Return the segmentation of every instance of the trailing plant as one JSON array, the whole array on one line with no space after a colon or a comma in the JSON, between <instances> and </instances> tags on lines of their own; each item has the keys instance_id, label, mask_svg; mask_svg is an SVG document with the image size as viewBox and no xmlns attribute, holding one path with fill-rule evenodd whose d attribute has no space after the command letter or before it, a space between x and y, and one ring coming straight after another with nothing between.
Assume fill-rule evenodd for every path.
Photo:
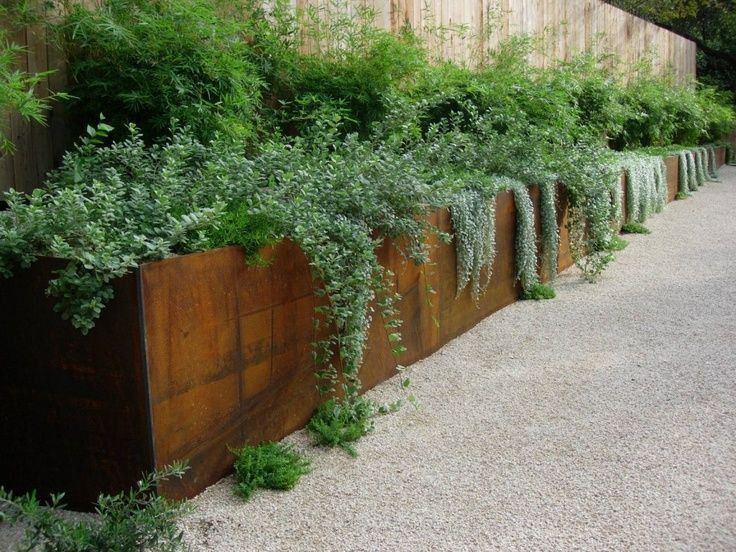
<instances>
[{"instance_id":1,"label":"trailing plant","mask_svg":"<svg viewBox=\"0 0 736 552\"><path fill-rule=\"evenodd\" d=\"M188 467L183 463L176 463L143 476L130 491L114 495L100 495L95 506L96 516L74 520L62 514L63 505L63 494L52 495L50 501L42 504L34 493L16 496L0 487L0 522L21 523L26 526L25 536L19 550L50 552L110 551L123 552L138 552L142 550L152 550L167 552L185 550L177 520L186 508L186 504L169 501L156 493L156 486L172 477L181 478Z\"/></svg>"},{"instance_id":2,"label":"trailing plant","mask_svg":"<svg viewBox=\"0 0 736 552\"><path fill-rule=\"evenodd\" d=\"M697 191L698 185L697 181L696 166L695 160L692 151L689 150L684 153L685 159L685 170L681 172L682 176L686 179L687 187L687 191L694 192L692 191Z\"/></svg>"},{"instance_id":3,"label":"trailing plant","mask_svg":"<svg viewBox=\"0 0 736 552\"><path fill-rule=\"evenodd\" d=\"M555 180L549 180L540 184L540 214L541 226L543 266L546 266L547 276L552 280L556 279L557 273L559 242L559 231L557 223L556 192L557 184Z\"/></svg>"},{"instance_id":4,"label":"trailing plant","mask_svg":"<svg viewBox=\"0 0 736 552\"><path fill-rule=\"evenodd\" d=\"M595 281L613 259L610 250L610 243L614 235L614 231L620 223L621 211L620 165L614 154L592 143L581 142L573 149L567 149L568 153L560 157L556 163L561 182L565 188L569 203L568 230L571 256L587 281Z\"/></svg>"},{"instance_id":5,"label":"trailing plant","mask_svg":"<svg viewBox=\"0 0 736 552\"><path fill-rule=\"evenodd\" d=\"M630 222L623 225L620 232L627 234L650 234L651 232L647 227L640 223L636 222Z\"/></svg>"},{"instance_id":6,"label":"trailing plant","mask_svg":"<svg viewBox=\"0 0 736 552\"><path fill-rule=\"evenodd\" d=\"M701 148L694 148L692 151L694 156L695 166L696 179L698 187L702 186L706 181L706 170L704 160L704 150Z\"/></svg>"},{"instance_id":7,"label":"trailing plant","mask_svg":"<svg viewBox=\"0 0 736 552\"><path fill-rule=\"evenodd\" d=\"M667 190L666 167L661 157L636 154L628 154L621 160L626 174L627 198L627 222L644 222L652 212L659 212L663 209L667 199Z\"/></svg>"},{"instance_id":8,"label":"trailing plant","mask_svg":"<svg viewBox=\"0 0 736 552\"><path fill-rule=\"evenodd\" d=\"M490 189L467 188L457 193L451 200L450 211L452 220L456 254L457 280L457 296L470 282L472 299L477 303L480 297L486 290L490 282L495 254L495 190L491 185Z\"/></svg>"},{"instance_id":9,"label":"trailing plant","mask_svg":"<svg viewBox=\"0 0 736 552\"><path fill-rule=\"evenodd\" d=\"M509 179L506 183L507 188L513 192L516 209L516 225L515 253L517 272L517 278L520 282L524 293L528 293L539 284L539 278L537 272L536 234L534 224L533 204L526 186L520 182Z\"/></svg>"},{"instance_id":10,"label":"trailing plant","mask_svg":"<svg viewBox=\"0 0 736 552\"><path fill-rule=\"evenodd\" d=\"M234 464L235 476L235 493L247 501L258 488L278 490L289 490L295 487L302 476L310 472L310 462L287 444L269 442L254 446L246 446L230 451L237 457Z\"/></svg>"},{"instance_id":11,"label":"trailing plant","mask_svg":"<svg viewBox=\"0 0 736 552\"><path fill-rule=\"evenodd\" d=\"M714 145L710 144L705 146L707 155L707 167L708 177L713 181L717 181L719 178L718 166L716 156L716 150Z\"/></svg>"}]
</instances>

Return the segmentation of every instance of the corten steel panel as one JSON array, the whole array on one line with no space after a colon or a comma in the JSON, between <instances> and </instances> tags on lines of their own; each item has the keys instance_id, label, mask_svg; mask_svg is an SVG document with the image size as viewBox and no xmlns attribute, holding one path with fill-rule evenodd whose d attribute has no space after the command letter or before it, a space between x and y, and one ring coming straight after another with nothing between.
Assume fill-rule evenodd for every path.
<instances>
[{"instance_id":1,"label":"corten steel panel","mask_svg":"<svg viewBox=\"0 0 736 552\"><path fill-rule=\"evenodd\" d=\"M558 272L562 272L574 264L570 247L568 226L569 218L569 202L566 191L563 186L558 184L557 189L556 203L557 223L559 231L559 237Z\"/></svg>"},{"instance_id":2,"label":"corten steel panel","mask_svg":"<svg viewBox=\"0 0 736 552\"><path fill-rule=\"evenodd\" d=\"M679 190L679 156L670 156L666 158L665 157L667 185L668 187L667 202L671 202L675 200L676 195Z\"/></svg>"},{"instance_id":3,"label":"corten steel panel","mask_svg":"<svg viewBox=\"0 0 736 552\"><path fill-rule=\"evenodd\" d=\"M725 147L717 147L716 150L716 158L717 164L719 167L725 164L726 162L726 151Z\"/></svg>"},{"instance_id":4,"label":"corten steel panel","mask_svg":"<svg viewBox=\"0 0 736 552\"><path fill-rule=\"evenodd\" d=\"M143 473L153 468L137 295L137 272L114 282L115 296L89 335L83 336L53 310L53 299L46 297L44 291L55 270L66 266L62 260L40 259L30 270L21 271L11 280L0 280L0 325L3 329L3 345L0 349L0 440L3 450L0 456L0 484L18 492L36 489L43 495L50 492L66 492L65 502L74 508L89 509L100 492L115 493L132 486Z\"/></svg>"},{"instance_id":5,"label":"corten steel panel","mask_svg":"<svg viewBox=\"0 0 736 552\"><path fill-rule=\"evenodd\" d=\"M169 496L178 498L193 495L229 472L233 461L226 447L280 438L304 425L318 403L310 345L314 341L313 314L315 305L309 263L299 248L287 241L264 252L271 265L266 269L248 266L242 249L230 247L147 264L141 267L142 294L151 392L155 458L158 466L177 460L190 460L192 467L183 480L165 483L163 490Z\"/></svg>"}]
</instances>

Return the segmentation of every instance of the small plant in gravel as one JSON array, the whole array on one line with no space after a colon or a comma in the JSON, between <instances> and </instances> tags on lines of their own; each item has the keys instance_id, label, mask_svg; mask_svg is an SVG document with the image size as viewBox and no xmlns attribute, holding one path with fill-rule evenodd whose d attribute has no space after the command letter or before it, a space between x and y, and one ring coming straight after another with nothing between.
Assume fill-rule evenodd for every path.
<instances>
[{"instance_id":1,"label":"small plant in gravel","mask_svg":"<svg viewBox=\"0 0 736 552\"><path fill-rule=\"evenodd\" d=\"M298 453L290 445L268 442L255 446L246 446L231 451L236 457L234 465L236 483L235 488L236 494L247 500L259 488L263 488L275 490L289 490L296 486L302 476L310 472L310 461Z\"/></svg>"},{"instance_id":2,"label":"small plant in gravel","mask_svg":"<svg viewBox=\"0 0 736 552\"><path fill-rule=\"evenodd\" d=\"M49 503L42 504L34 493L16 496L0 487L0 522L21 523L27 526L25 536L18 550L42 552L139 552L143 551L172 552L186 549L182 541L182 533L176 521L186 508L184 503L171 502L155 493L157 485L173 477L181 478L188 467L180 461L144 476L131 490L113 496L101 494L97 501L95 511L98 516L75 520L63 515L63 494L52 495Z\"/></svg>"},{"instance_id":3,"label":"small plant in gravel","mask_svg":"<svg viewBox=\"0 0 736 552\"><path fill-rule=\"evenodd\" d=\"M522 299L527 300L546 300L555 298L556 295L554 289L550 286L541 283L537 283L522 292Z\"/></svg>"},{"instance_id":4,"label":"small plant in gravel","mask_svg":"<svg viewBox=\"0 0 736 552\"><path fill-rule=\"evenodd\" d=\"M609 243L608 250L614 252L621 251L627 247L629 243L625 240L619 236L613 236Z\"/></svg>"},{"instance_id":5,"label":"small plant in gravel","mask_svg":"<svg viewBox=\"0 0 736 552\"><path fill-rule=\"evenodd\" d=\"M630 222L623 225L620 232L627 234L650 234L651 232L647 227L640 223Z\"/></svg>"},{"instance_id":6,"label":"small plant in gravel","mask_svg":"<svg viewBox=\"0 0 736 552\"><path fill-rule=\"evenodd\" d=\"M373 418L378 412L376 403L361 396L348 401L334 398L327 401L319 407L307 426L307 430L312 434L317 445L332 447L340 447L353 457L357 457L357 452L351 444L371 432L374 427Z\"/></svg>"},{"instance_id":7,"label":"small plant in gravel","mask_svg":"<svg viewBox=\"0 0 736 552\"><path fill-rule=\"evenodd\" d=\"M678 192L675 196L675 200L684 200L692 196L688 193L684 192Z\"/></svg>"}]
</instances>

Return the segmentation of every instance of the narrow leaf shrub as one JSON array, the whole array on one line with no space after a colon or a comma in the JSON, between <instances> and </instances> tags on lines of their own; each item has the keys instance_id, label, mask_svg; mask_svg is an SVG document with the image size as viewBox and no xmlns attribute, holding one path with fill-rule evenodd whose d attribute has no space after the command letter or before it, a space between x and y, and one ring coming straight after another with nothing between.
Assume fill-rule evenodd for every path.
<instances>
[{"instance_id":1,"label":"narrow leaf shrub","mask_svg":"<svg viewBox=\"0 0 736 552\"><path fill-rule=\"evenodd\" d=\"M635 222L631 222L623 225L621 229L621 233L632 234L650 234L651 232L647 227L640 223Z\"/></svg>"},{"instance_id":2,"label":"narrow leaf shrub","mask_svg":"<svg viewBox=\"0 0 736 552\"><path fill-rule=\"evenodd\" d=\"M12 112L18 113L25 121L31 120L42 125L46 125L46 114L54 100L69 98L65 92L52 92L45 97L36 96L36 87L54 71L40 72L25 71L18 68L17 63L20 57L26 55L27 49L11 41L8 35L8 28L12 28L14 24L23 25L24 23L18 12L24 8L23 3L9 3L8 6L0 5L0 18L3 22L0 32L0 116L5 116ZM0 155L14 153L15 145L6 134L7 129L3 128L0 131Z\"/></svg>"},{"instance_id":3,"label":"narrow leaf shrub","mask_svg":"<svg viewBox=\"0 0 736 552\"><path fill-rule=\"evenodd\" d=\"M104 0L97 6L88 8L82 3L72 3L66 18L55 27L68 55L72 80L69 92L74 99L72 109L82 125L94 124L101 112L121 132L130 123L135 123L149 141L168 136L171 125L175 123L189 128L198 139L208 141L219 132L243 138L252 137L256 126L255 117L263 83L255 68L247 59L247 45L241 38L244 26L236 20L220 16L218 2L210 0Z\"/></svg>"},{"instance_id":4,"label":"narrow leaf shrub","mask_svg":"<svg viewBox=\"0 0 736 552\"><path fill-rule=\"evenodd\" d=\"M291 447L281 443L263 443L257 446L247 446L230 451L237 457L234 463L235 477L235 492L244 499L248 500L258 488L277 490L289 490L296 486L302 476L310 472L310 462Z\"/></svg>"},{"instance_id":5,"label":"narrow leaf shrub","mask_svg":"<svg viewBox=\"0 0 736 552\"><path fill-rule=\"evenodd\" d=\"M48 503L42 504L34 493L21 496L16 496L0 487L0 522L21 523L27 527L20 550L31 550L43 552L113 551L118 552L138 552L142 550L154 550L164 552L184 551L186 548L182 541L182 533L176 522L186 509L186 504L171 502L156 494L156 485L173 477L181 478L188 467L182 463L176 463L144 476L130 491L114 495L100 495L95 507L96 516L75 520L61 514L64 494L54 495Z\"/></svg>"},{"instance_id":6,"label":"narrow leaf shrub","mask_svg":"<svg viewBox=\"0 0 736 552\"><path fill-rule=\"evenodd\" d=\"M530 288L522 292L522 299L527 300L546 300L555 298L556 294L553 288L545 284L537 283Z\"/></svg>"}]
</instances>

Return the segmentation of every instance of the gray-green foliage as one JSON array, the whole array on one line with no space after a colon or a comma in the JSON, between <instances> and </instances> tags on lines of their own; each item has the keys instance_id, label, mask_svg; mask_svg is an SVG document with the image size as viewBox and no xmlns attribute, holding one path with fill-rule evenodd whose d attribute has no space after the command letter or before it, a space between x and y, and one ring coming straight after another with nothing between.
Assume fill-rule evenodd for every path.
<instances>
[{"instance_id":1,"label":"gray-green foliage","mask_svg":"<svg viewBox=\"0 0 736 552\"><path fill-rule=\"evenodd\" d=\"M706 168L704 160L704 156L705 150L702 148L696 148L692 149L694 157L696 170L696 178L698 187L702 186L706 181Z\"/></svg>"},{"instance_id":2,"label":"gray-green foliage","mask_svg":"<svg viewBox=\"0 0 736 552\"><path fill-rule=\"evenodd\" d=\"M450 205L456 254L457 278L457 295L461 293L470 282L471 293L476 304L489 285L495 253L495 190L485 190L469 187L454 195Z\"/></svg>"},{"instance_id":3,"label":"gray-green foliage","mask_svg":"<svg viewBox=\"0 0 736 552\"><path fill-rule=\"evenodd\" d=\"M509 179L505 182L505 187L513 192L516 211L516 226L515 253L517 273L517 278L520 282L523 290L527 291L539 283L539 277L537 271L537 258L536 235L534 221L533 204L527 186L520 182Z\"/></svg>"},{"instance_id":4,"label":"gray-green foliage","mask_svg":"<svg viewBox=\"0 0 736 552\"><path fill-rule=\"evenodd\" d=\"M711 144L706 146L707 162L707 170L709 178L713 181L717 181L719 178L715 146Z\"/></svg>"},{"instance_id":5,"label":"gray-green foliage","mask_svg":"<svg viewBox=\"0 0 736 552\"><path fill-rule=\"evenodd\" d=\"M679 161L679 183L678 187L680 193L687 194L691 192L696 191L698 187L695 160L692 151L688 150L685 150L678 153Z\"/></svg>"},{"instance_id":6,"label":"gray-green foliage","mask_svg":"<svg viewBox=\"0 0 736 552\"><path fill-rule=\"evenodd\" d=\"M171 502L155 493L157 485L173 477L181 478L187 469L184 463L177 463L143 476L131 490L114 495L99 495L95 509L97 516L75 520L61 512L63 508L63 494L53 495L48 503L42 504L33 493L18 497L0 487L0 522L21 523L26 527L25 536L18 550L44 552L134 552L147 551L174 552L186 550L177 520L186 508L184 504Z\"/></svg>"},{"instance_id":7,"label":"gray-green foliage","mask_svg":"<svg viewBox=\"0 0 736 552\"><path fill-rule=\"evenodd\" d=\"M557 223L556 195L557 185L556 180L550 179L540 184L540 217L541 223L542 245L541 249L544 264L547 268L547 274L550 280L554 280L557 274L558 255L559 247L559 231Z\"/></svg>"},{"instance_id":8,"label":"gray-green foliage","mask_svg":"<svg viewBox=\"0 0 736 552\"><path fill-rule=\"evenodd\" d=\"M105 305L113 296L112 281L143 262L201 249L205 246L204 228L215 221L225 205L212 188L217 170L214 166L207 167L196 157L204 155L204 148L183 134L164 146L146 147L135 128L127 140L108 147L97 147L97 142L109 128L101 125L96 129L89 129L89 137L74 150L66 154L61 168L50 175L47 187L35 190L29 197L11 190L6 197L10 209L0 214L0 274L8 278L17 267L26 268L39 256L51 256L70 260L49 283L48 293L56 299L56 310L84 333L90 331ZM229 153L223 149L217 153L225 157Z\"/></svg>"},{"instance_id":9,"label":"gray-green foliage","mask_svg":"<svg viewBox=\"0 0 736 552\"><path fill-rule=\"evenodd\" d=\"M683 150L677 152L679 162L679 177L678 188L680 197L686 197L691 192L695 191L706 182L714 181L718 179L718 174L716 158L715 147L711 145Z\"/></svg>"},{"instance_id":10,"label":"gray-green foliage","mask_svg":"<svg viewBox=\"0 0 736 552\"><path fill-rule=\"evenodd\" d=\"M698 185L697 173L697 169L695 160L693 152L691 150L686 152L687 169L686 173L689 191L697 191Z\"/></svg>"},{"instance_id":11,"label":"gray-green foliage","mask_svg":"<svg viewBox=\"0 0 736 552\"><path fill-rule=\"evenodd\" d=\"M627 198L627 222L644 222L652 213L659 212L665 207L667 196L667 190L666 167L661 157L629 153L622 157L621 162L626 174Z\"/></svg>"}]
</instances>

